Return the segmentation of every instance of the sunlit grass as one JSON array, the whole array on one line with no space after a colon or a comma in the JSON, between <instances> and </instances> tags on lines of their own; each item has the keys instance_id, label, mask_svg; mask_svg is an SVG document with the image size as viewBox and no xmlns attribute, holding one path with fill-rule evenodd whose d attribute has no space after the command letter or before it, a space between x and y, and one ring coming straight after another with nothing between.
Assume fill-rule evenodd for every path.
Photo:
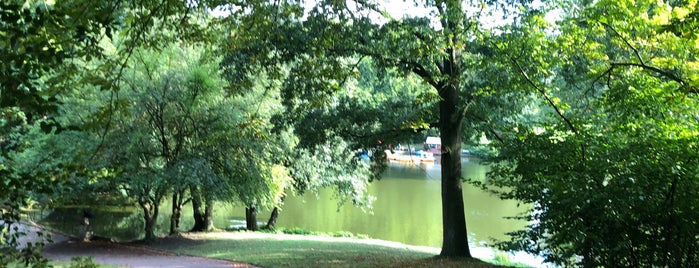
<instances>
[{"instance_id":1,"label":"sunlit grass","mask_svg":"<svg viewBox=\"0 0 699 268\"><path fill-rule=\"evenodd\" d=\"M170 243L165 241L152 246L181 254L245 262L264 267L491 267L495 265L472 259L463 259L451 260L434 258L438 253L438 249L426 247L410 246L394 242L371 239L359 239L318 235L297 235L250 232L219 232L203 234L184 234L185 243Z\"/></svg>"}]
</instances>

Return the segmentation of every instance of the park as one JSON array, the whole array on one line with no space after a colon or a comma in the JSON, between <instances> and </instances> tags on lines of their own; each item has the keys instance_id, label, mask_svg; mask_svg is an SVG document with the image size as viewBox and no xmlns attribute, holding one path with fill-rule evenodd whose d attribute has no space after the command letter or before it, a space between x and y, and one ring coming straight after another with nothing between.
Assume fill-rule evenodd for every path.
<instances>
[{"instance_id":1,"label":"park","mask_svg":"<svg viewBox=\"0 0 699 268\"><path fill-rule=\"evenodd\" d=\"M691 267L699 256L699 98L699 1L617 0L583 1L471 0L397 1L43 0L11 0L0 5L0 266L21 267L167 266L314 267L475 267L521 266L582 267Z\"/></svg>"}]
</instances>

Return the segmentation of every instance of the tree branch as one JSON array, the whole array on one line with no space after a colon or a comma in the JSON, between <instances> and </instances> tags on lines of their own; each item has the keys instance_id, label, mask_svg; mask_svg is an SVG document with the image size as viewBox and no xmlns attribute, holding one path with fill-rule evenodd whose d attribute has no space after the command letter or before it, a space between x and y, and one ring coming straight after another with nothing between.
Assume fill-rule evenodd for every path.
<instances>
[{"instance_id":1,"label":"tree branch","mask_svg":"<svg viewBox=\"0 0 699 268\"><path fill-rule=\"evenodd\" d=\"M686 86L688 83L683 79L677 75L669 71L661 69L660 68L644 64L645 63L640 63L612 62L609 72L604 73L610 73L612 69L622 66L626 66L637 67L651 71L665 77L678 83L682 86ZM699 93L695 91L697 90L692 90L691 93Z\"/></svg>"},{"instance_id":2,"label":"tree branch","mask_svg":"<svg viewBox=\"0 0 699 268\"><path fill-rule=\"evenodd\" d=\"M615 35L622 39L627 46L632 49L632 50L638 59L641 64L645 65L645 63L640 55L639 51L623 36L613 27L610 25L604 22L600 22L600 24L601 24L607 28L608 28L613 31Z\"/></svg>"},{"instance_id":3,"label":"tree branch","mask_svg":"<svg viewBox=\"0 0 699 268\"><path fill-rule=\"evenodd\" d=\"M557 114L564 122L570 130L577 134L580 134L578 130L566 116L565 116L560 109L546 93L544 89L539 86L529 77L527 73L519 63L514 59L511 56L510 59L524 78L528 84L529 84L542 95L550 106L554 109ZM581 163L585 164L586 156L586 145L582 142L580 143L581 155Z\"/></svg>"},{"instance_id":4,"label":"tree branch","mask_svg":"<svg viewBox=\"0 0 699 268\"><path fill-rule=\"evenodd\" d=\"M360 48L356 48L351 51L362 56L365 56L380 60L381 61L395 63L395 65L402 65L407 66L409 70L417 75L421 78L426 82L438 90L442 87L441 83L435 81L433 75L421 64L415 61L402 58L389 58L384 55L376 53L366 49ZM361 43L366 43L363 39Z\"/></svg>"},{"instance_id":5,"label":"tree branch","mask_svg":"<svg viewBox=\"0 0 699 268\"><path fill-rule=\"evenodd\" d=\"M377 13L390 21L395 21L395 19L394 18L390 16L390 14L380 9L378 5L375 4L365 0L355 0L356 4L366 8Z\"/></svg>"},{"instance_id":6,"label":"tree branch","mask_svg":"<svg viewBox=\"0 0 699 268\"><path fill-rule=\"evenodd\" d=\"M439 18L440 16L440 23L443 29L448 29L448 26L447 15L444 9L444 5L443 7L444 2L442 1L436 1L435 5L438 10Z\"/></svg>"},{"instance_id":7,"label":"tree branch","mask_svg":"<svg viewBox=\"0 0 699 268\"><path fill-rule=\"evenodd\" d=\"M611 67L609 69L602 73L601 77L610 75L616 67L636 67L644 69L658 74L675 82L679 83L681 87L688 87L688 93L699 93L699 91L693 87L689 86L690 83L678 75L668 70L646 64L646 63L641 56L639 50L635 47L623 36L612 26L607 23L603 22L598 22L606 28L610 30L624 42L633 52L639 63L627 62L614 62L610 63ZM595 82L600 79L599 78L595 80ZM608 79L608 85L609 83L609 77Z\"/></svg>"},{"instance_id":8,"label":"tree branch","mask_svg":"<svg viewBox=\"0 0 699 268\"><path fill-rule=\"evenodd\" d=\"M473 113L468 113L468 112L464 114L466 117L477 120L484 123L488 126L488 132L492 134L495 139L502 143L504 143L504 139L496 132L489 120L486 119L480 116Z\"/></svg>"},{"instance_id":9,"label":"tree branch","mask_svg":"<svg viewBox=\"0 0 699 268\"><path fill-rule=\"evenodd\" d=\"M400 59L398 63L403 64L409 66L411 71L422 78L424 80L429 84L435 88L438 89L442 86L439 82L435 81L431 73L423 66L417 62L404 59Z\"/></svg>"},{"instance_id":10,"label":"tree branch","mask_svg":"<svg viewBox=\"0 0 699 268\"><path fill-rule=\"evenodd\" d=\"M578 131L569 119L565 116L561 110L548 95L543 88L539 87L528 75L521 65L514 59L510 58L513 63L520 73L524 78L529 85L530 85L542 95L550 106L554 109L557 114L573 132L578 133Z\"/></svg>"}]
</instances>

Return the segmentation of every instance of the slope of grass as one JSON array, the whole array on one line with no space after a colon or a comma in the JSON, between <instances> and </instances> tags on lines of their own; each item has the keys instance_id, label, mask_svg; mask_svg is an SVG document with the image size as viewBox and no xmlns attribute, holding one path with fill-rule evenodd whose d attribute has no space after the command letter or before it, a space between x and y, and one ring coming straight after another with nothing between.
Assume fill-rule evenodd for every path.
<instances>
[{"instance_id":1,"label":"slope of grass","mask_svg":"<svg viewBox=\"0 0 699 268\"><path fill-rule=\"evenodd\" d=\"M493 265L474 259L466 259L450 260L433 258L439 252L433 248L410 246L398 243L379 240L365 239L342 238L327 236L275 234L247 232L218 232L203 234L186 234L178 238L165 238L151 245L156 248L182 254L229 260L241 261L265 267L494 267Z\"/></svg>"}]
</instances>

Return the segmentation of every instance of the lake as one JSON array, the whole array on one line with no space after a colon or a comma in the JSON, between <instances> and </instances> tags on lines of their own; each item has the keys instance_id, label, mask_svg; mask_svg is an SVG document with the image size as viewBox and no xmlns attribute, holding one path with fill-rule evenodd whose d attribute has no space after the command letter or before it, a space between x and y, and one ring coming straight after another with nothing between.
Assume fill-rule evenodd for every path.
<instances>
[{"instance_id":1,"label":"lake","mask_svg":"<svg viewBox=\"0 0 699 268\"><path fill-rule=\"evenodd\" d=\"M337 202L333 202L331 191L322 191L317 197L311 193L305 196L288 198L280 215L278 225L325 232L348 231L354 233L366 234L373 238L402 242L406 244L436 247L441 247L441 200L440 165L432 164L416 165L392 162L381 180L372 183L369 187L369 192L376 197L371 215L349 204L343 206L338 210ZM476 245L489 241L491 238L506 239L505 233L525 227L526 222L502 219L506 216L512 216L525 211L526 208L517 206L516 202L502 200L465 183L463 189L468 229L470 241ZM487 166L479 164L476 160L465 158L463 169L466 177L477 179L484 179ZM238 212L228 216L244 218L244 213Z\"/></svg>"}]
</instances>

